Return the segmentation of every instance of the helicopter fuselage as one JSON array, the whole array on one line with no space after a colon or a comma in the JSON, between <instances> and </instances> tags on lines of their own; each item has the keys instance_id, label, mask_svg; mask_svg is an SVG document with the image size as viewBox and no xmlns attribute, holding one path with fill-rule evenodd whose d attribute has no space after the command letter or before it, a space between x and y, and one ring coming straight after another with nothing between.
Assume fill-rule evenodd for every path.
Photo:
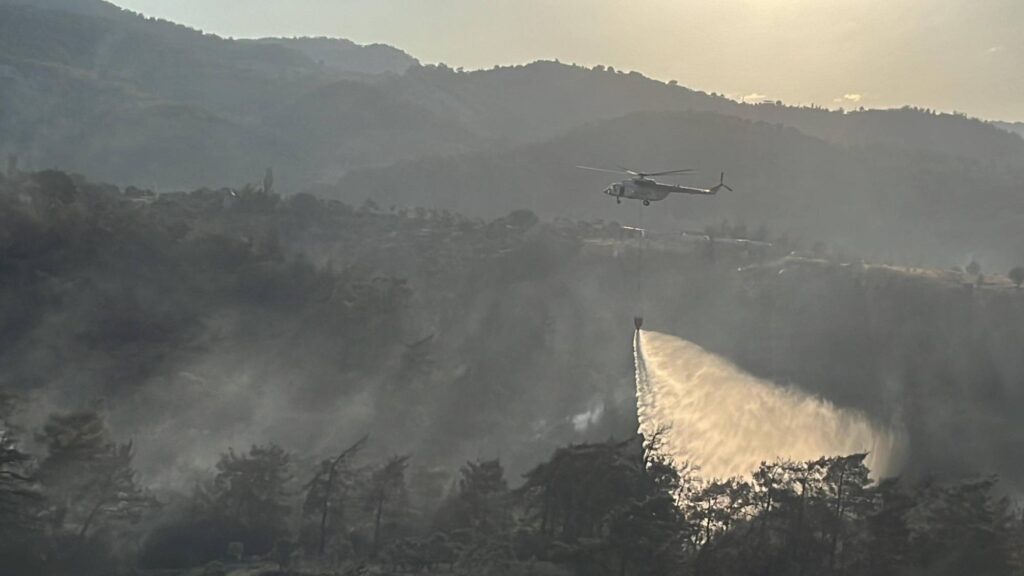
<instances>
[{"instance_id":1,"label":"helicopter fuselage","mask_svg":"<svg viewBox=\"0 0 1024 576\"><path fill-rule=\"evenodd\" d=\"M666 184L646 178L635 178L611 184L604 190L605 194L614 197L619 201L626 199L642 200L645 205L649 205L651 202L663 200L671 193L677 193L703 195L713 195L717 193L717 189L705 189Z\"/></svg>"}]
</instances>

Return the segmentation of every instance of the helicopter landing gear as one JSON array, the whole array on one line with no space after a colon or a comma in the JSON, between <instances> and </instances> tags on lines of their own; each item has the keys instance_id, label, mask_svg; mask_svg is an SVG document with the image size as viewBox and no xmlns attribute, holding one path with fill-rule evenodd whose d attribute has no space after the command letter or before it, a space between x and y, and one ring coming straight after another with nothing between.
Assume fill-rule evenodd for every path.
<instances>
[{"instance_id":1,"label":"helicopter landing gear","mask_svg":"<svg viewBox=\"0 0 1024 576\"><path fill-rule=\"evenodd\" d=\"M621 204L621 197L616 197L616 200L617 204Z\"/></svg>"},{"instance_id":2,"label":"helicopter landing gear","mask_svg":"<svg viewBox=\"0 0 1024 576\"><path fill-rule=\"evenodd\" d=\"M648 200L643 200L643 205L646 206L650 206L650 201Z\"/></svg>"}]
</instances>

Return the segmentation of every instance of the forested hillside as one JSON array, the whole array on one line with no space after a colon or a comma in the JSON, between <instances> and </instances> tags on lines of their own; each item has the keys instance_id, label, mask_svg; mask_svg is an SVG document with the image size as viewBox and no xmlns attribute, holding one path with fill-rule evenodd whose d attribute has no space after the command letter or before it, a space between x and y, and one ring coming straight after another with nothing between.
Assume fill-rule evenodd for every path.
<instances>
[{"instance_id":1,"label":"forested hillside","mask_svg":"<svg viewBox=\"0 0 1024 576\"><path fill-rule=\"evenodd\" d=\"M950 537L937 510L951 507L998 524L991 546L1009 546L1014 521L986 482L944 483L993 471L1015 487L1023 477L1013 458L1020 398L1014 386L1024 370L1014 348L1024 299L1007 277L844 264L823 251L820 258L779 257L801 246L762 231L773 247L728 241L750 233L730 224L707 231L718 241L654 238L645 262L647 291L637 296L635 242L615 225L567 221L546 225L524 210L488 222L448 212L349 206L303 194L285 198L253 187L158 195L134 188L122 190L50 170L0 180L1 385L5 392L4 469L16 473L5 495L51 519L62 513L58 531L22 549L23 561L86 562L100 571L112 561L175 569L227 556L235 540L267 562L323 561L316 512L323 466L366 433L371 439L362 458L344 463L346 486L383 506L383 529L360 507L328 524L329 562L368 561L395 567L452 563L513 566L534 557L554 573L627 563L627 573L642 573L649 562L674 564L752 562L859 567L875 555L866 540L897 497L922 518L905 544L917 556L889 558L894 563L974 562L977 549L952 546L937 556L928 545ZM793 384L906 430L911 449L903 483L869 486L859 457L767 468L751 481L700 485L665 468L643 468L635 444L601 443L610 437L628 441L636 428L629 334L641 303L649 324L726 355L761 377ZM843 533L855 538L834 558L831 527L791 549L796 494L818 514L828 510L839 473L860 482ZM94 456L117 470L138 471L109 503L93 484L67 483ZM564 481L576 485L593 479L592 501L546 509ZM270 473L267 500L250 501L231 487L264 467ZM516 511L515 533L506 516L480 518L479 488ZM779 482L776 513L756 508L767 482ZM628 526L655 511L660 519L635 541ZM677 482L688 500L680 510L665 505ZM750 548L740 534L761 529L764 543ZM141 538L142 548L116 546L118 534ZM75 507L60 511L60 494L78 494ZM940 486L915 480L933 473L947 480ZM624 495L648 512L626 513ZM458 488L445 490L467 459ZM670 541L679 556L654 554ZM17 485L28 474L42 484ZM105 502L90 516L87 502ZM64 448L70 436L87 443Z\"/></svg>"},{"instance_id":2,"label":"forested hillside","mask_svg":"<svg viewBox=\"0 0 1024 576\"><path fill-rule=\"evenodd\" d=\"M470 71L421 62L395 47L331 38L226 38L131 12L101 0L0 0L0 408L0 576L302 576L388 574L695 576L1024 576L1024 466L1020 457L1024 400L1024 131L1020 125L916 108L836 110L774 102L744 103L633 72L548 61ZM718 195L675 195L649 206L600 194L618 175L581 171L577 165L650 171L693 168L696 173L663 180L702 188L727 183ZM714 478L710 461L729 452L745 468L772 454L746 477ZM644 354L649 329L671 335L674 352ZM838 453L866 439L883 454ZM671 447L680 438L702 446L700 453ZM731 376L748 384L722 392Z\"/></svg>"},{"instance_id":3,"label":"forested hillside","mask_svg":"<svg viewBox=\"0 0 1024 576\"><path fill-rule=\"evenodd\" d=\"M980 280L963 271L921 274L883 268L772 259L802 247L765 231L756 233L775 242L769 249L717 241L715 250L699 241L655 249L648 259L644 294L636 295L637 263L616 224L542 223L523 210L489 222L437 210L391 211L368 204L358 209L304 195L285 198L258 190L221 190L152 196L46 172L7 181L4 191L4 351L0 359L5 385L39 398L39 406L108 404L115 427L153 440L140 456L153 473L173 481L220 444L274 437L290 445L305 445L342 413L344 430L369 432L393 449L417 451L425 460L450 463L473 453L501 453L514 472L548 448L570 439L630 434L633 418L629 326L639 306L647 307L653 327L688 338L766 378L791 382L886 422L896 418L918 431L915 466L969 470L977 454L936 453L947 431L996 445L1012 438L1015 425L981 425L1018 401L1012 385L1023 369L1013 353L1015 322L1022 301L1003 271L982 268ZM736 225L711 232L717 238L753 233ZM592 425L574 426L574 416L601 413ZM142 408L169 402L181 408L154 414ZM998 470L1016 479L1014 459L1004 458ZM171 415L175 425L193 432L164 437ZM907 361L906 346L914 346L928 361Z\"/></svg>"},{"instance_id":4,"label":"forested hillside","mask_svg":"<svg viewBox=\"0 0 1024 576\"><path fill-rule=\"evenodd\" d=\"M166 187L235 182L256 176L269 164L296 181L316 143L295 146L301 123L282 132L273 119L299 113L289 111L292 102L329 84L353 77L368 81L376 75L402 71L416 61L399 51L381 46L362 47L340 41L306 39L246 41L224 39L164 21L153 20L121 10L105 2L85 3L70 9L62 2L20 2L11 0L0 3L0 151L18 155L24 164L87 171L117 182ZM361 157L381 153L375 165L411 155L401 151L389 157L374 138L392 140L391 134L375 135L375 125L360 134L349 133L348 148L367 142ZM325 149L313 169L324 169L352 162L344 149ZM367 109L346 110L345 101L339 101L322 117L362 115ZM375 88L361 84L355 86L355 98ZM373 103L379 96L361 100Z\"/></svg>"}]
</instances>

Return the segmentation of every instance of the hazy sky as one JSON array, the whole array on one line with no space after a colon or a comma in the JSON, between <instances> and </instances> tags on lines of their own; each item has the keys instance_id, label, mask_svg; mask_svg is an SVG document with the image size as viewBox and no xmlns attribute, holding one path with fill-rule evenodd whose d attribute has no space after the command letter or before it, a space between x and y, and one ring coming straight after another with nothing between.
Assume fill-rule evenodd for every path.
<instances>
[{"instance_id":1,"label":"hazy sky","mask_svg":"<svg viewBox=\"0 0 1024 576\"><path fill-rule=\"evenodd\" d=\"M1024 120L1024 0L244 0L114 0L121 6L223 35L239 37L311 35L341 36L362 43L382 42L402 48L424 62L444 62L455 67L477 68L555 58L586 65L605 64L663 79L675 79L686 86L754 100L779 98L789 103L852 107L912 104L948 111L957 110L988 119Z\"/></svg>"}]
</instances>

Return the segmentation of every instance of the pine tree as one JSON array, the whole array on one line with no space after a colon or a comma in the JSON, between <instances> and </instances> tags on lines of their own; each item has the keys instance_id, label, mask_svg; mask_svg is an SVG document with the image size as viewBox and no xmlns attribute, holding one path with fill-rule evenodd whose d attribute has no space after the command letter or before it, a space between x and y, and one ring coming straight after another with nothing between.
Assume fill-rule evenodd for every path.
<instances>
[{"instance_id":1,"label":"pine tree","mask_svg":"<svg viewBox=\"0 0 1024 576\"><path fill-rule=\"evenodd\" d=\"M288 488L293 478L291 456L282 448L272 443L264 446L254 444L246 454L239 455L232 450L222 455L216 466L217 472L214 482L214 494L213 499L217 512L235 526L251 542L246 542L246 548L261 551L268 551L276 539L287 532L287 520L290 509Z\"/></svg>"},{"instance_id":2,"label":"pine tree","mask_svg":"<svg viewBox=\"0 0 1024 576\"><path fill-rule=\"evenodd\" d=\"M146 510L155 506L155 501L139 483L132 462L134 455L132 442L121 444L111 441L105 421L96 412L79 412L68 414L55 414L50 417L40 438L47 446L47 457L41 464L39 475L48 498L54 507L55 525L75 531L79 541L84 541L92 529L109 522L137 522Z\"/></svg>"},{"instance_id":3,"label":"pine tree","mask_svg":"<svg viewBox=\"0 0 1024 576\"><path fill-rule=\"evenodd\" d=\"M508 506L508 487L504 475L504 470L499 460L468 462L462 468L459 483L459 491L456 503L456 522L459 527L469 528L482 535L490 535L503 531L510 526L511 518Z\"/></svg>"},{"instance_id":4,"label":"pine tree","mask_svg":"<svg viewBox=\"0 0 1024 576\"><path fill-rule=\"evenodd\" d=\"M382 466L372 474L369 485L369 491L367 495L367 501L373 513L373 537L371 555L377 557L380 549L382 521L386 505L395 502L400 502L405 495L405 472L408 464L409 456L395 456L390 459Z\"/></svg>"}]
</instances>

